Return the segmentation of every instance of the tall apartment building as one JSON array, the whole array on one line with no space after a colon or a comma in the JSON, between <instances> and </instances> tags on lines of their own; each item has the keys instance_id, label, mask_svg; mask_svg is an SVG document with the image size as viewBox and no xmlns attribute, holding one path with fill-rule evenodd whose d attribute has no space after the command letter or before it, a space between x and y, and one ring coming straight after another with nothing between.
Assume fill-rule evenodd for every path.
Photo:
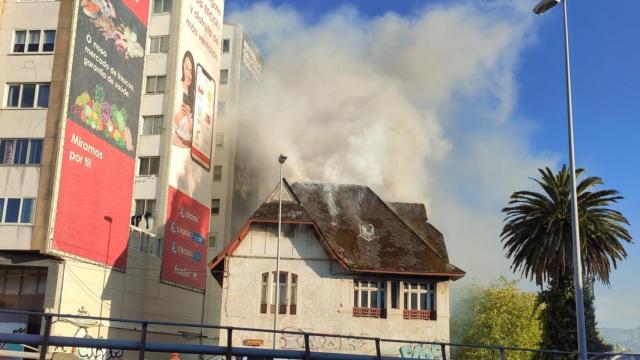
<instances>
[{"instance_id":1,"label":"tall apartment building","mask_svg":"<svg viewBox=\"0 0 640 360\"><path fill-rule=\"evenodd\" d=\"M237 149L238 137L242 135L239 126L239 113L245 93L246 87L251 83L259 81L261 74L261 60L258 50L246 33L243 26L239 24L224 24L223 31L218 116L215 138L216 152L212 186L211 223L209 258L214 256L227 245L238 229L233 227L232 221L234 208L238 207L242 208L247 207L252 211L258 206L257 199L236 195L240 191L239 187L244 185L243 180L236 177L236 173L243 173L239 168L243 165L236 162L239 156Z\"/></svg>"},{"instance_id":2,"label":"tall apartment building","mask_svg":"<svg viewBox=\"0 0 640 360\"><path fill-rule=\"evenodd\" d=\"M209 258L215 255L226 245L233 234L232 222L232 207L238 186L235 178L236 168L236 147L238 135L238 120L243 88L248 82L258 81L261 73L261 61L258 51L246 34L241 24L224 24L221 51L218 115L216 125L213 173L209 243ZM144 97L142 109L142 130L139 137L138 147L137 171L135 180L132 216L137 216L137 226L153 233L159 233L157 226L163 227L155 221L157 199L163 173L166 167L161 166L162 140L163 125L165 120L162 111L163 95L148 94ZM146 75L152 78L164 73L169 43L169 19L162 21L162 26L149 28L152 53L147 55ZM251 201L242 197L236 197L236 203L253 211L258 204L256 198ZM170 17L168 13L156 15L157 18Z\"/></svg>"},{"instance_id":3,"label":"tall apartment building","mask_svg":"<svg viewBox=\"0 0 640 360\"><path fill-rule=\"evenodd\" d=\"M0 4L0 238L0 308L109 317L215 323L219 317L219 295L209 291L213 282L205 269L209 215L220 210L210 209L211 189L224 206L229 206L224 188L233 178L233 127L215 116L217 97L235 99L220 78L220 62L226 62L229 86L243 71L233 68L235 51L242 55L243 33L232 26L228 42L222 40L223 1L169 0L3 0ZM140 335L130 325L101 322L56 322L51 330L53 335L114 338L136 338ZM150 334L152 340L216 342L216 334L186 329L155 328ZM0 315L0 331L41 332L41 321L38 317ZM207 7L196 17L186 17L188 5Z\"/></svg>"}]
</instances>

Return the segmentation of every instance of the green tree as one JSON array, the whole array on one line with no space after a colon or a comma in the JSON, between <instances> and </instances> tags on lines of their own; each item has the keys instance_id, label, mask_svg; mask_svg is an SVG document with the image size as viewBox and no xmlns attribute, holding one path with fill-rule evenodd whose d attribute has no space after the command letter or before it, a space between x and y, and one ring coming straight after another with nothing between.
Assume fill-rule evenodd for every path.
<instances>
[{"instance_id":1,"label":"green tree","mask_svg":"<svg viewBox=\"0 0 640 360\"><path fill-rule=\"evenodd\" d=\"M548 284L547 290L541 292L539 301L547 306L541 315L544 333L542 347L575 351L577 347L575 324L575 304L572 279L573 264L572 257L572 233L570 191L570 171L564 166L555 175L550 168L540 169L541 179L533 179L543 192L519 191L512 194L509 205L502 210L506 216L501 238L508 257L512 262L512 269L540 285ZM594 190L593 188L604 183L600 177L586 177L577 184L580 242L583 267L588 291L585 297L585 310L587 317L588 350L594 351L607 347L597 334L593 305L593 291L592 283L596 280L608 285L610 272L627 256L623 243L632 243L632 239L626 227L630 224L623 214L609 207L622 198L616 190ZM584 173L583 168L576 171L577 178Z\"/></svg>"},{"instance_id":2,"label":"green tree","mask_svg":"<svg viewBox=\"0 0 640 360\"><path fill-rule=\"evenodd\" d=\"M473 306L472 311L454 313L452 320L452 327L464 323L469 325L461 339L464 344L496 345L532 349L538 349L541 339L542 331L538 316L541 309L536 304L536 294L523 292L518 288L516 281L506 281L503 277L497 286L490 287L478 294L472 296L467 304ZM496 350L473 348L453 349L452 358L459 359L495 359L499 357ZM508 355L508 359L522 360L535 358L533 353L512 351Z\"/></svg>"},{"instance_id":3,"label":"green tree","mask_svg":"<svg viewBox=\"0 0 640 360\"><path fill-rule=\"evenodd\" d=\"M577 332L575 310L575 300L572 283L568 283L563 286L550 286L547 290L541 291L539 298L539 303L544 303L545 306L540 314L543 330L543 336L542 347L546 349L552 349L566 351L575 351L577 346ZM585 324L588 350L592 352L604 352L611 351L613 348L610 344L606 343L597 330L596 326L593 289L593 283L587 282L584 288L585 314ZM570 356L564 357L549 357L553 359L573 359L576 357ZM568 278L567 282L571 282L572 278Z\"/></svg>"}]
</instances>

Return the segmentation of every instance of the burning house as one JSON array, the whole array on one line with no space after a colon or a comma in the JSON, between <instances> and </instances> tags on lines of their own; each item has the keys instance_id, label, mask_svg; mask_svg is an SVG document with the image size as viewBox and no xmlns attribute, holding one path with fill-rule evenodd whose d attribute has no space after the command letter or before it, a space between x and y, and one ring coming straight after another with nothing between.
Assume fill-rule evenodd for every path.
<instances>
[{"instance_id":1,"label":"burning house","mask_svg":"<svg viewBox=\"0 0 640 360\"><path fill-rule=\"evenodd\" d=\"M443 236L428 220L424 204L385 202L367 186L312 183L295 183L290 185L284 181L282 197L282 228L280 240L279 281L276 281L276 250L278 238L279 204L279 189L275 190L245 223L236 238L209 263L211 272L222 288L220 325L259 328L273 328L276 315L278 329L428 341L449 341L449 282L463 277L466 273L450 263ZM375 344L341 339L330 341L312 341L311 348L318 351L361 353L375 353ZM272 346L273 336L265 333L248 333L233 337L234 345L240 346L250 338L253 345ZM304 341L296 336L277 335L275 341L277 349L303 349ZM411 345L387 344L380 350L389 356L408 355L414 350ZM279 287L279 301L276 305L276 282Z\"/></svg>"}]
</instances>

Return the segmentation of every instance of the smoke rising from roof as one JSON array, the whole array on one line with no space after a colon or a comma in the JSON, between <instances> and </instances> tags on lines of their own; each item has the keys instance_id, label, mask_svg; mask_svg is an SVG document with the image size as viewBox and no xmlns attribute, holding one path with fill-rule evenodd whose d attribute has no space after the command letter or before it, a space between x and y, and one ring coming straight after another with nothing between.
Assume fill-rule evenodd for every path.
<instances>
[{"instance_id":1,"label":"smoke rising from roof","mask_svg":"<svg viewBox=\"0 0 640 360\"><path fill-rule=\"evenodd\" d=\"M267 179L263 187L265 191L273 189L278 177L277 157L281 153L287 154L286 177L291 181L313 181L366 184L388 201L425 202L430 210L430 221L444 233L452 263L467 271L469 278L489 280L509 271L499 241L502 217L500 211L511 192L528 186L526 177L535 174L535 168L551 162L528 151L526 125L511 116L518 89L514 80L519 53L527 43L531 17L521 1L473 2L432 6L408 17L392 13L372 18L366 17L350 6L341 7L312 24L290 8L261 3L230 13L231 22L244 24L263 54L263 79L257 86L243 89L243 102L240 108L241 126L253 129L252 135L239 138L239 147L251 151L246 155L262 167Z\"/></svg>"}]
</instances>

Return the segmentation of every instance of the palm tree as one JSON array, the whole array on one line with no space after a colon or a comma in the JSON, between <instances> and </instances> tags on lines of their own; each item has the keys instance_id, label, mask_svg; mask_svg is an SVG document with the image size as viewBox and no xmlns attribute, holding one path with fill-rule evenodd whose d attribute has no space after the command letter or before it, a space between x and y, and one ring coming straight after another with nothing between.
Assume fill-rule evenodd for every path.
<instances>
[{"instance_id":1,"label":"palm tree","mask_svg":"<svg viewBox=\"0 0 640 360\"><path fill-rule=\"evenodd\" d=\"M502 210L506 215L501 237L508 258L512 259L512 269L533 280L539 285L551 281L557 284L564 284L567 277L572 277L572 234L570 192L570 173L565 165L556 175L548 167L539 170L542 179L532 179L542 188L543 192L519 191L512 194L509 206ZM602 179L594 176L583 179L577 186L580 239L583 266L586 279L592 280L596 279L605 284L609 285L609 274L627 254L623 246L624 242L631 244L632 239L626 227L629 223L623 214L608 207L622 198L616 190L591 190L595 186L603 184ZM576 174L577 178L583 173L584 169L577 169Z\"/></svg>"},{"instance_id":2,"label":"palm tree","mask_svg":"<svg viewBox=\"0 0 640 360\"><path fill-rule=\"evenodd\" d=\"M541 347L547 349L575 351L577 333L575 325L575 313L572 274L573 265L572 252L572 226L570 192L570 171L564 166L556 175L548 167L539 170L542 179L532 179L542 188L543 192L521 191L513 193L508 206L502 210L506 215L501 238L508 257L512 260L512 269L533 280L539 285L548 284L548 288L539 293L538 304L546 304L540 315L543 333ZM595 312L593 305L593 283L596 279L605 284L609 285L609 274L627 254L622 243L632 243L632 239L626 227L630 223L621 213L608 207L622 198L616 190L595 190L591 188L604 183L600 177L586 177L577 185L581 259L585 274L585 305L587 344L589 351L601 352L611 350L612 346L604 342L596 329ZM572 356L562 356L542 355L541 359L572 359ZM583 173L583 169L577 169L576 178Z\"/></svg>"}]
</instances>

